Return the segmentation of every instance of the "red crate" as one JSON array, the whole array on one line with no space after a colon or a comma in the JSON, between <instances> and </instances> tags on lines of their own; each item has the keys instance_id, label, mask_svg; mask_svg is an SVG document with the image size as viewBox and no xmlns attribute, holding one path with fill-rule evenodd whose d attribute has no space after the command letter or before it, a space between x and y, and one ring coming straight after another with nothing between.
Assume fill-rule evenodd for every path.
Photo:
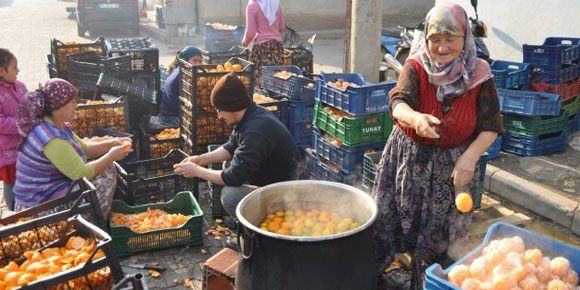
<instances>
[{"instance_id":1,"label":"red crate","mask_svg":"<svg viewBox=\"0 0 580 290\"><path fill-rule=\"evenodd\" d=\"M576 96L580 94L580 78L578 78L558 85L554 85L540 82L534 82L530 84L531 90L540 92L544 92L561 95L562 97L562 102L571 99Z\"/></svg>"}]
</instances>

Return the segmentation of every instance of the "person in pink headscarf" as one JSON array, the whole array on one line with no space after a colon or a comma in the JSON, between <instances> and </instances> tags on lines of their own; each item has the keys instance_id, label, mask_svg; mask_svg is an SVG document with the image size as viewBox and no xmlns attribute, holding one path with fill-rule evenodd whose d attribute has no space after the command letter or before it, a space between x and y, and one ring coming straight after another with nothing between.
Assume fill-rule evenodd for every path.
<instances>
[{"instance_id":1,"label":"person in pink headscarf","mask_svg":"<svg viewBox=\"0 0 580 290\"><path fill-rule=\"evenodd\" d=\"M451 244L468 235L472 214L459 212L454 201L457 193L466 192L472 196L476 194L478 186L478 170L475 164L503 130L498 97L489 65L484 60L478 59L466 12L458 4L444 4L433 7L426 16L424 36L417 52L408 58L396 86L390 93L391 114L396 124L384 148L376 181L377 185L372 194L379 208L374 237L377 256L377 270L380 274L394 259L395 253L408 252L413 256L413 273L412 288L420 289L422 285L421 278L426 263L447 261L446 253Z\"/></svg>"},{"instance_id":2,"label":"person in pink headscarf","mask_svg":"<svg viewBox=\"0 0 580 290\"><path fill-rule=\"evenodd\" d=\"M112 162L124 159L131 151L131 138L114 138L110 140L97 142L84 142L74 133L70 124L76 114L78 90L66 80L60 79L51 79L35 91L27 93L18 108L16 124L19 133L23 138L19 146L16 165L16 182L14 187L15 201L15 211L20 211L63 196L70 188L72 181L84 177L91 180L96 189L102 212L106 218L110 210L116 183L116 172Z\"/></svg>"},{"instance_id":3,"label":"person in pink headscarf","mask_svg":"<svg viewBox=\"0 0 580 290\"><path fill-rule=\"evenodd\" d=\"M242 44L243 47L248 47L253 40L254 44L250 57L250 61L255 64L256 87L261 87L261 80L262 66L266 66L283 65L284 52L281 33L285 30L285 23L283 17L281 8L279 4L279 0L250 0L246 9L246 28Z\"/></svg>"}]
</instances>

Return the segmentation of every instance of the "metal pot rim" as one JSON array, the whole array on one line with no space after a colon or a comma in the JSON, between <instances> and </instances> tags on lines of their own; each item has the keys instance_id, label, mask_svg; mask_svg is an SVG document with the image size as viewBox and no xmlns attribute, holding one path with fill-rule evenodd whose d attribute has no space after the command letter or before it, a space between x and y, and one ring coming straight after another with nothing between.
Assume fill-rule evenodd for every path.
<instances>
[{"instance_id":1,"label":"metal pot rim","mask_svg":"<svg viewBox=\"0 0 580 290\"><path fill-rule=\"evenodd\" d=\"M274 183L257 189L246 196L239 202L236 208L236 214L237 218L243 226L259 234L272 238L300 242L317 242L337 239L356 234L370 227L376 221L378 210L376 204L369 194L355 187L340 183L327 181L313 180L297 180L295 181L289 181ZM256 192L268 190L270 188L277 187L282 185L305 184L303 183L330 185L340 187L347 189L353 193L360 196L368 201L372 208L371 218L357 228L343 233L326 236L316 237L305 237L287 236L278 234L263 230L249 222L241 213L242 208L250 198L256 194Z\"/></svg>"}]
</instances>

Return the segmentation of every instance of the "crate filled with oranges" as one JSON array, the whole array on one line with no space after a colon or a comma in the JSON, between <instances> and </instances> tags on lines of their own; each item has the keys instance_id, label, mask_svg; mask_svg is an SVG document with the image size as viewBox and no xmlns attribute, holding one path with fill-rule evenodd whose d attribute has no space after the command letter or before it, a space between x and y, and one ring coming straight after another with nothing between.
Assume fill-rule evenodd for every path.
<instances>
[{"instance_id":1,"label":"crate filled with oranges","mask_svg":"<svg viewBox=\"0 0 580 290\"><path fill-rule=\"evenodd\" d=\"M128 104L125 97L120 97L112 101L96 100L98 101L87 100L83 103L78 105L75 117L70 123L75 133L81 138L86 137L96 128L102 128L114 130L121 132L127 132L129 129L129 115Z\"/></svg>"},{"instance_id":2,"label":"crate filled with oranges","mask_svg":"<svg viewBox=\"0 0 580 290\"><path fill-rule=\"evenodd\" d=\"M265 108L274 114L286 127L288 126L289 112L289 102L286 98L278 96L274 94L264 90L260 91L254 93L252 99L257 105Z\"/></svg>"},{"instance_id":3,"label":"crate filled with oranges","mask_svg":"<svg viewBox=\"0 0 580 290\"><path fill-rule=\"evenodd\" d=\"M88 51L93 51L97 52L101 56L106 56L105 42L103 37L101 37L89 43L80 43L75 41L71 41L63 42L54 38L51 41L51 55L56 71L56 77L67 79L67 55Z\"/></svg>"},{"instance_id":4,"label":"crate filled with oranges","mask_svg":"<svg viewBox=\"0 0 580 290\"><path fill-rule=\"evenodd\" d=\"M314 99L315 95L315 81L304 76L302 70L296 66L262 66L262 87L267 90L283 95L294 101Z\"/></svg>"},{"instance_id":5,"label":"crate filled with oranges","mask_svg":"<svg viewBox=\"0 0 580 290\"><path fill-rule=\"evenodd\" d=\"M180 128L181 139L185 153L192 155L199 153L204 153L208 144L225 143L228 139L232 129L227 123L219 119L216 112L208 112L200 111L193 113L194 110L186 99L180 98L180 105L182 113L182 120Z\"/></svg>"},{"instance_id":6,"label":"crate filled with oranges","mask_svg":"<svg viewBox=\"0 0 580 290\"><path fill-rule=\"evenodd\" d=\"M180 128L168 128L152 130L153 129L146 129L141 126L140 127L142 139L142 143L141 147L143 151L142 155L144 159L161 158L165 156L171 150L180 148Z\"/></svg>"},{"instance_id":7,"label":"crate filled with oranges","mask_svg":"<svg viewBox=\"0 0 580 290\"><path fill-rule=\"evenodd\" d=\"M111 232L115 253L119 256L125 256L140 252L177 246L188 246L202 244L202 231L203 213L198 203L191 192L180 192L170 201L166 203L155 203L136 206L129 206L121 200L114 200L112 206L112 217L110 223Z\"/></svg>"}]
</instances>

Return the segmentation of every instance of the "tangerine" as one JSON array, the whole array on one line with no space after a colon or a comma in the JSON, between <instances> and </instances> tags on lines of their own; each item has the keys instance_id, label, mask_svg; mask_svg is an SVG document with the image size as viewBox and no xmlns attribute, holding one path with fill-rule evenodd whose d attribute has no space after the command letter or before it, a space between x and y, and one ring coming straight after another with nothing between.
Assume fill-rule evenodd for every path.
<instances>
[{"instance_id":1,"label":"tangerine","mask_svg":"<svg viewBox=\"0 0 580 290\"><path fill-rule=\"evenodd\" d=\"M280 217L284 217L284 212L282 211L277 211L275 214L275 216Z\"/></svg>"},{"instance_id":2,"label":"tangerine","mask_svg":"<svg viewBox=\"0 0 580 290\"><path fill-rule=\"evenodd\" d=\"M239 64L234 64L233 66L233 70L236 71L240 71L242 70L242 66Z\"/></svg>"},{"instance_id":3,"label":"tangerine","mask_svg":"<svg viewBox=\"0 0 580 290\"><path fill-rule=\"evenodd\" d=\"M540 283L536 277L535 275L527 275L521 282L520 280L519 287L523 290L540 290Z\"/></svg>"},{"instance_id":4,"label":"tangerine","mask_svg":"<svg viewBox=\"0 0 580 290\"><path fill-rule=\"evenodd\" d=\"M570 263L566 258L560 257L558 257L553 259L550 263L550 268L553 274L554 274L560 277L564 277L564 276L568 275L568 271L570 270Z\"/></svg>"},{"instance_id":5,"label":"tangerine","mask_svg":"<svg viewBox=\"0 0 580 290\"><path fill-rule=\"evenodd\" d=\"M471 278L466 278L461 285L461 288L464 290L479 290L480 288L480 284L479 280Z\"/></svg>"},{"instance_id":6,"label":"tangerine","mask_svg":"<svg viewBox=\"0 0 580 290\"><path fill-rule=\"evenodd\" d=\"M570 269L567 274L563 278L564 281L570 284L575 286L578 285L579 279L577 272L572 269Z\"/></svg>"},{"instance_id":7,"label":"tangerine","mask_svg":"<svg viewBox=\"0 0 580 290\"><path fill-rule=\"evenodd\" d=\"M542 252L538 249L531 249L526 251L525 250L524 257L525 261L534 265L537 266L541 265L543 257L542 256Z\"/></svg>"},{"instance_id":8,"label":"tangerine","mask_svg":"<svg viewBox=\"0 0 580 290\"><path fill-rule=\"evenodd\" d=\"M273 222L268 225L268 230L272 232L276 232L280 227L278 223Z\"/></svg>"},{"instance_id":9,"label":"tangerine","mask_svg":"<svg viewBox=\"0 0 580 290\"><path fill-rule=\"evenodd\" d=\"M290 233L290 231L286 228L280 228L275 232L278 234L285 235L289 235Z\"/></svg>"},{"instance_id":10,"label":"tangerine","mask_svg":"<svg viewBox=\"0 0 580 290\"><path fill-rule=\"evenodd\" d=\"M563 281L556 279L553 280L549 282L546 289L549 290L569 290L568 286Z\"/></svg>"},{"instance_id":11,"label":"tangerine","mask_svg":"<svg viewBox=\"0 0 580 290\"><path fill-rule=\"evenodd\" d=\"M468 193L462 193L458 194L455 200L455 203L458 210L463 213L467 213L470 212L473 206L473 201L471 197Z\"/></svg>"},{"instance_id":12,"label":"tangerine","mask_svg":"<svg viewBox=\"0 0 580 290\"><path fill-rule=\"evenodd\" d=\"M469 272L469 268L465 265L459 265L452 268L448 275L448 280L453 284L459 287L461 287L462 284L464 280L468 278L470 274Z\"/></svg>"}]
</instances>

